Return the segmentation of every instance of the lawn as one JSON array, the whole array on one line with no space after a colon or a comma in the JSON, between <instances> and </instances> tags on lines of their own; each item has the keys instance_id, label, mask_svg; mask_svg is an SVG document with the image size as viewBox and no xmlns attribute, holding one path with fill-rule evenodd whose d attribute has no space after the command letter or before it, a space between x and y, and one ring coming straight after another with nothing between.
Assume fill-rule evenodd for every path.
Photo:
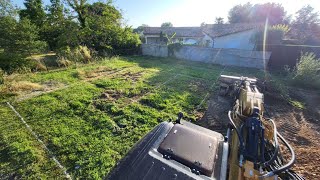
<instances>
[{"instance_id":1,"label":"lawn","mask_svg":"<svg viewBox=\"0 0 320 180\"><path fill-rule=\"evenodd\" d=\"M222 70L224 74L232 75L263 76L263 72L258 70L229 67L177 60L168 58L156 58L136 56L107 59L99 62L79 66L76 68L62 69L46 72L31 74L17 75L7 78L7 83L2 86L0 126L0 178L28 178L32 177L49 178L63 177L62 173L42 147L8 107L3 103L9 100L33 130L54 154L61 163L67 168L67 172L74 178L87 179L100 179L106 175L121 157L125 155L128 151L139 139L160 122L175 119L178 112L184 112L185 119L195 122L205 112L207 98L217 90L218 85L216 81ZM29 87L21 87L24 82Z\"/></svg>"}]
</instances>

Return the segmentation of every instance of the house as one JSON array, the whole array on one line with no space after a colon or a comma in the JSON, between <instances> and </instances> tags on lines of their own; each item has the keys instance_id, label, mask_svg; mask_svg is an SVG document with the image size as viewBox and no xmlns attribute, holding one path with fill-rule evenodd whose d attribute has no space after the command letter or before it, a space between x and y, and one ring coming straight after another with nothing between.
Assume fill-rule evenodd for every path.
<instances>
[{"instance_id":1,"label":"house","mask_svg":"<svg viewBox=\"0 0 320 180\"><path fill-rule=\"evenodd\" d=\"M145 27L143 33L146 40L146 44L162 44L166 43L168 36L172 42L180 42L184 44L198 45L207 47L218 48L231 48L249 50L253 50L255 45L251 38L257 30L263 26L262 24L244 23L237 23L233 24L207 24L201 27Z\"/></svg>"}]
</instances>

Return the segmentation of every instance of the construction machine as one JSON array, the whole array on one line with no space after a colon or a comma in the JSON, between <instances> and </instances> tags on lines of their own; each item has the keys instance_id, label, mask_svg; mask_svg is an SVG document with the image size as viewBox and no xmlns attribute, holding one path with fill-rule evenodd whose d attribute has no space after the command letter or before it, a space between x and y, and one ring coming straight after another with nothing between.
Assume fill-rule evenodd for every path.
<instances>
[{"instance_id":1,"label":"construction machine","mask_svg":"<svg viewBox=\"0 0 320 180\"><path fill-rule=\"evenodd\" d=\"M257 79L253 78L221 75L219 79L220 83L220 94L226 96L233 98L233 104L228 113L229 123L225 136L222 134L183 120L183 114L179 113L175 122L163 122L157 126L136 144L128 153L114 168L107 177L107 179L153 180L154 179L193 179L198 180L227 179L231 180L235 179L242 180L267 179L265 180L278 179L304 179L290 169L293 165L295 160L295 155L293 149L283 137L278 132L275 124L273 120L265 117L264 96L259 90L257 86ZM289 150L290 155L288 159L284 159L281 152L280 144Z\"/></svg>"}]
</instances>

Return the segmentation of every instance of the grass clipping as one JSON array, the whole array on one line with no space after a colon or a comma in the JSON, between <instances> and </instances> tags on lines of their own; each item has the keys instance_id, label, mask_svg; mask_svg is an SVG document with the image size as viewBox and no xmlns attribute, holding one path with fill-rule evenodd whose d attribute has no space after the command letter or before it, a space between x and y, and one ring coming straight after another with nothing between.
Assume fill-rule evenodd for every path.
<instances>
[{"instance_id":1,"label":"grass clipping","mask_svg":"<svg viewBox=\"0 0 320 180\"><path fill-rule=\"evenodd\" d=\"M13 93L24 92L39 91L44 89L43 86L37 83L33 83L28 81L20 81L18 82L14 81L9 84L5 84L4 86L5 86L2 90L2 92L7 93Z\"/></svg>"}]
</instances>

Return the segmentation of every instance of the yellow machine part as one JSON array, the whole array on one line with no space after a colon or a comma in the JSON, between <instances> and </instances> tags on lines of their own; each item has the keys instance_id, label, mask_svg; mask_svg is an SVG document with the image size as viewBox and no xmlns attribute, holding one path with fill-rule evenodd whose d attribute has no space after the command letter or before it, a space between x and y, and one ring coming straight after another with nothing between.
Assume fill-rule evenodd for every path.
<instances>
[{"instance_id":1,"label":"yellow machine part","mask_svg":"<svg viewBox=\"0 0 320 180\"><path fill-rule=\"evenodd\" d=\"M238 117L235 112L241 115L246 116L250 116L253 112L253 108L258 108L260 113L260 118L265 128L265 138L271 141L273 140L273 132L274 132L272 124L263 118L264 107L263 106L263 94L259 92L256 87L250 87L250 84L246 84L246 87L241 89L239 97L234 106L232 116L234 122L237 127L241 127L239 126L244 122ZM236 132L232 132L231 141L229 163L229 180L244 180L259 179L258 177L262 175L259 171L254 169L254 165L253 162L247 161L243 162L242 167L240 167L239 162L239 142ZM274 179L277 177L273 176L265 179ZM247 134L242 135L245 137Z\"/></svg>"}]
</instances>

